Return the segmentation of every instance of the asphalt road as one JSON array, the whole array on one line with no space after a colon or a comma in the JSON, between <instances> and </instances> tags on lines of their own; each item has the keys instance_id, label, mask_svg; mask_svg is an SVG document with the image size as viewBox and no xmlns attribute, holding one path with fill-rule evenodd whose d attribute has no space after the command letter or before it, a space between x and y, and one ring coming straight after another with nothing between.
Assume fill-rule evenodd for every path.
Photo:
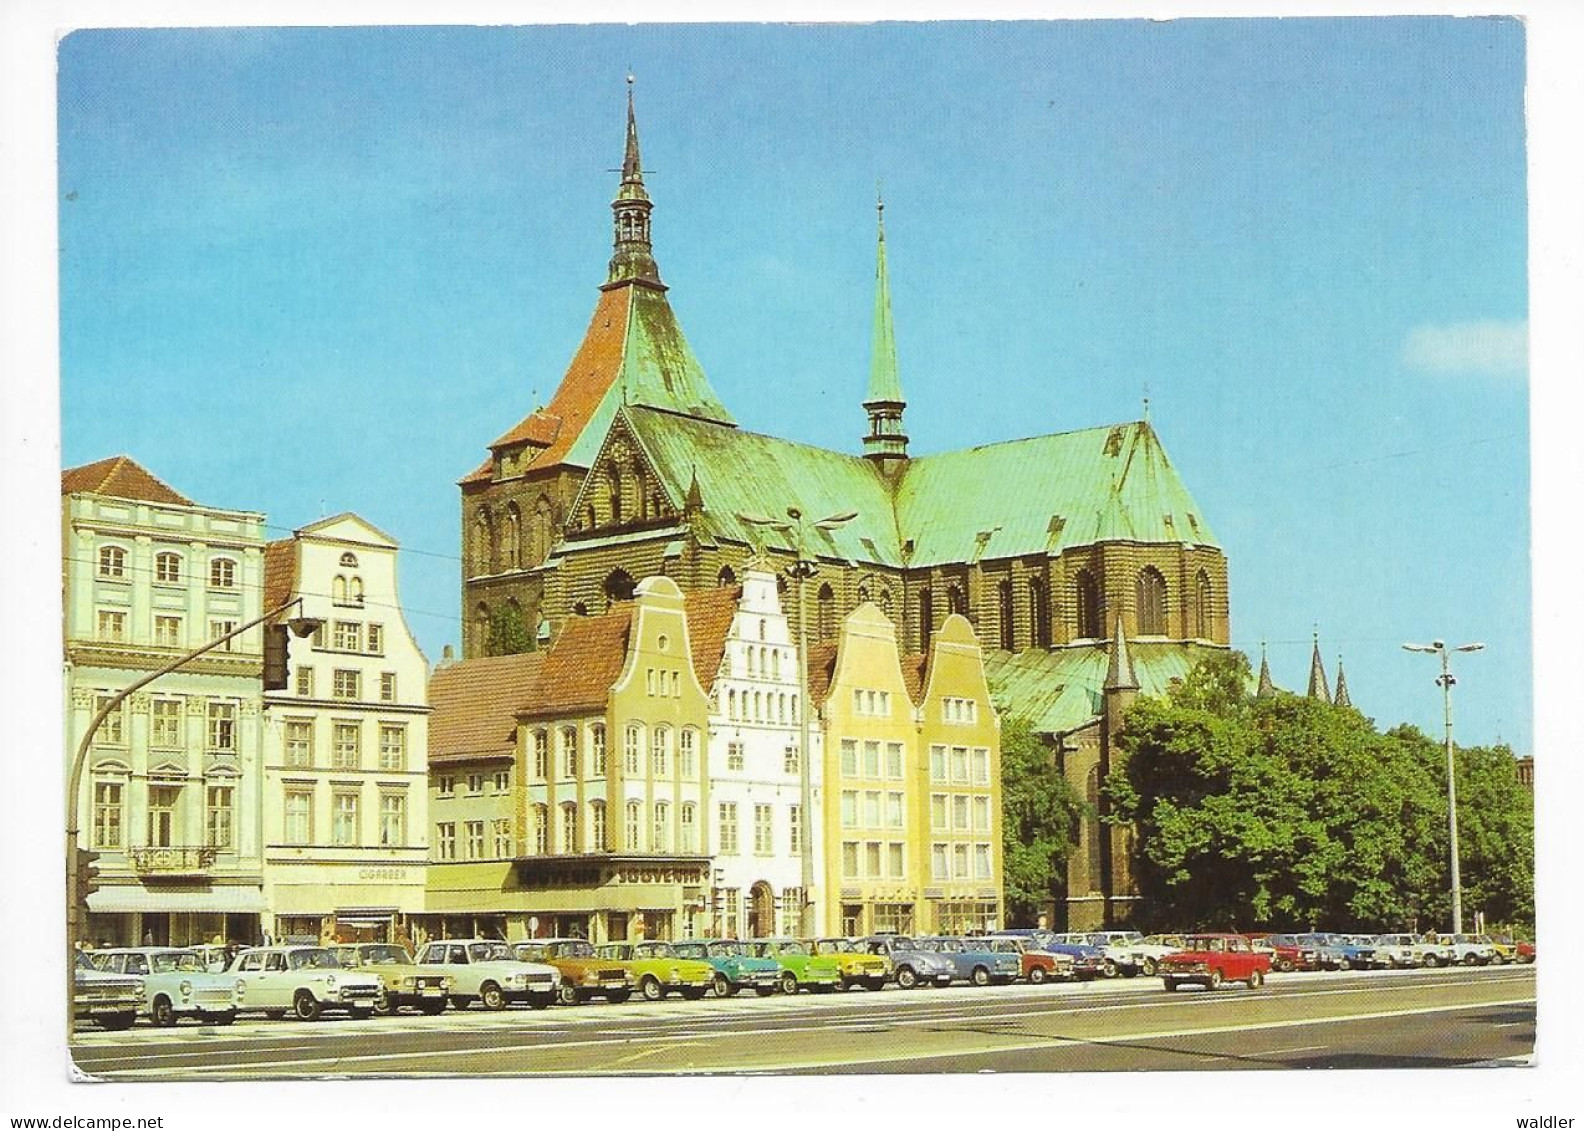
<instances>
[{"instance_id":1,"label":"asphalt road","mask_svg":"<svg viewBox=\"0 0 1584 1131\"><path fill-rule=\"evenodd\" d=\"M83 1075L114 1080L356 1076L635 1075L674 1073L979 1072L1415 1067L1523 1063L1534 1053L1535 979L1532 967L1272 976L1258 992L1237 985L1212 993L1186 988L1169 995L1155 978L1085 984L868 992L835 995L589 1005L536 1012L523 1008L364 1020L328 1019L312 1023L242 1019L230 1028L184 1023L171 1030L79 1031L71 1042L75 1061Z\"/></svg>"}]
</instances>

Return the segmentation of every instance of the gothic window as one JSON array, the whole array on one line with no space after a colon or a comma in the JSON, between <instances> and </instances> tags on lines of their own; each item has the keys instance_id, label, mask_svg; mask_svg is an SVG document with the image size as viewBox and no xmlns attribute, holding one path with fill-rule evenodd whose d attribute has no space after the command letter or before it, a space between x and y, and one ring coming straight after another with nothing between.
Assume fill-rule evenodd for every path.
<instances>
[{"instance_id":1,"label":"gothic window","mask_svg":"<svg viewBox=\"0 0 1584 1131\"><path fill-rule=\"evenodd\" d=\"M476 512L474 531L473 554L476 574L488 574L494 572L495 550L495 534L493 521L488 508L482 505Z\"/></svg>"},{"instance_id":2,"label":"gothic window","mask_svg":"<svg viewBox=\"0 0 1584 1131\"><path fill-rule=\"evenodd\" d=\"M867 603L871 600L870 590L867 582L860 584L858 591L858 601L860 604Z\"/></svg>"},{"instance_id":3,"label":"gothic window","mask_svg":"<svg viewBox=\"0 0 1584 1131\"><path fill-rule=\"evenodd\" d=\"M967 615L966 597L964 591L960 586L953 584L948 587L947 596L948 614Z\"/></svg>"},{"instance_id":4,"label":"gothic window","mask_svg":"<svg viewBox=\"0 0 1584 1131\"><path fill-rule=\"evenodd\" d=\"M1099 590L1093 575L1086 570L1080 570L1075 581L1075 599L1077 618L1077 636L1082 639L1098 639L1104 634L1101 625Z\"/></svg>"},{"instance_id":5,"label":"gothic window","mask_svg":"<svg viewBox=\"0 0 1584 1131\"><path fill-rule=\"evenodd\" d=\"M892 614L893 606L893 598L890 590L882 590L879 599L879 605L883 613L888 617Z\"/></svg>"},{"instance_id":6,"label":"gothic window","mask_svg":"<svg viewBox=\"0 0 1584 1131\"><path fill-rule=\"evenodd\" d=\"M619 467L612 463L608 472L608 488L609 508L612 525L619 525L622 521L623 509L622 486L622 477Z\"/></svg>"},{"instance_id":7,"label":"gothic window","mask_svg":"<svg viewBox=\"0 0 1584 1131\"><path fill-rule=\"evenodd\" d=\"M1000 640L1000 646L1003 650L1014 651L1013 585L1010 579L1003 579L998 586L998 612Z\"/></svg>"},{"instance_id":8,"label":"gothic window","mask_svg":"<svg viewBox=\"0 0 1584 1131\"><path fill-rule=\"evenodd\" d=\"M818 591L817 600L817 640L828 640L835 635L835 608L834 593L829 583L823 583Z\"/></svg>"},{"instance_id":9,"label":"gothic window","mask_svg":"<svg viewBox=\"0 0 1584 1131\"><path fill-rule=\"evenodd\" d=\"M510 570L519 568L521 560L521 545L522 527L520 511L515 501L507 504L503 526L503 568Z\"/></svg>"},{"instance_id":10,"label":"gothic window","mask_svg":"<svg viewBox=\"0 0 1584 1131\"><path fill-rule=\"evenodd\" d=\"M728 564L721 567L717 577L717 584L722 587L734 585L736 580L735 573Z\"/></svg>"},{"instance_id":11,"label":"gothic window","mask_svg":"<svg viewBox=\"0 0 1584 1131\"><path fill-rule=\"evenodd\" d=\"M1162 636L1167 634L1167 591L1165 579L1155 567L1149 565L1138 576L1137 587L1138 631L1141 636Z\"/></svg>"},{"instance_id":12,"label":"gothic window","mask_svg":"<svg viewBox=\"0 0 1584 1131\"><path fill-rule=\"evenodd\" d=\"M489 637L490 619L488 605L481 601L476 607L474 613L474 628L476 643L475 652L481 654L485 648Z\"/></svg>"},{"instance_id":13,"label":"gothic window","mask_svg":"<svg viewBox=\"0 0 1584 1131\"><path fill-rule=\"evenodd\" d=\"M1194 634L1197 639L1207 640L1211 638L1211 615L1212 593L1211 583L1205 570L1201 569L1197 574L1195 586L1195 629Z\"/></svg>"},{"instance_id":14,"label":"gothic window","mask_svg":"<svg viewBox=\"0 0 1584 1131\"><path fill-rule=\"evenodd\" d=\"M1037 577L1030 580L1030 617L1034 646L1048 649L1052 644L1051 619L1051 608L1046 585L1043 579Z\"/></svg>"},{"instance_id":15,"label":"gothic window","mask_svg":"<svg viewBox=\"0 0 1584 1131\"><path fill-rule=\"evenodd\" d=\"M632 577L624 570L618 569L611 572L604 581L604 591L608 605L613 602L632 599L635 591L635 583Z\"/></svg>"},{"instance_id":16,"label":"gothic window","mask_svg":"<svg viewBox=\"0 0 1584 1131\"><path fill-rule=\"evenodd\" d=\"M920 591L919 604L921 647L927 649L934 629L932 592L928 589L924 589Z\"/></svg>"},{"instance_id":17,"label":"gothic window","mask_svg":"<svg viewBox=\"0 0 1584 1131\"><path fill-rule=\"evenodd\" d=\"M632 477L634 500L632 515L635 520L643 520L650 517L648 510L649 496L645 473L643 467L635 463L633 468Z\"/></svg>"},{"instance_id":18,"label":"gothic window","mask_svg":"<svg viewBox=\"0 0 1584 1131\"><path fill-rule=\"evenodd\" d=\"M541 495L533 507L531 550L525 565L536 565L542 563L549 555L554 546L555 538L555 524L549 501Z\"/></svg>"}]
</instances>

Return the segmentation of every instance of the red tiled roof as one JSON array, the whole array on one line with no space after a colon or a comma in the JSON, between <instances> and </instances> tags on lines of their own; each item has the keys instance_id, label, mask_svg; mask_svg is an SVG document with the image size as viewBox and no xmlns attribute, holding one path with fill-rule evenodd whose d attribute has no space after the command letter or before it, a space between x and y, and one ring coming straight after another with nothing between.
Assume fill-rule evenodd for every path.
<instances>
[{"instance_id":1,"label":"red tiled roof","mask_svg":"<svg viewBox=\"0 0 1584 1131\"><path fill-rule=\"evenodd\" d=\"M921 653L904 656L901 660L901 666L904 683L909 696L915 705L921 704L928 679L928 655Z\"/></svg>"},{"instance_id":2,"label":"red tiled roof","mask_svg":"<svg viewBox=\"0 0 1584 1131\"><path fill-rule=\"evenodd\" d=\"M560 420L540 410L536 410L505 434L489 445L492 449L525 442L541 447L547 447L554 441L560 429L561 424Z\"/></svg>"},{"instance_id":3,"label":"red tiled roof","mask_svg":"<svg viewBox=\"0 0 1584 1131\"><path fill-rule=\"evenodd\" d=\"M817 706L823 704L828 695L833 678L838 646L834 641L812 644L809 649L809 692L810 702Z\"/></svg>"},{"instance_id":4,"label":"red tiled roof","mask_svg":"<svg viewBox=\"0 0 1584 1131\"><path fill-rule=\"evenodd\" d=\"M62 471L61 494L90 493L120 498L187 506L195 504L160 480L128 456L118 455Z\"/></svg>"},{"instance_id":5,"label":"red tiled roof","mask_svg":"<svg viewBox=\"0 0 1584 1131\"><path fill-rule=\"evenodd\" d=\"M297 587L297 566L296 539L288 538L267 543L264 549L263 594L263 605L266 610L273 609L290 598Z\"/></svg>"},{"instance_id":6,"label":"red tiled roof","mask_svg":"<svg viewBox=\"0 0 1584 1131\"><path fill-rule=\"evenodd\" d=\"M460 480L458 484L465 485L480 482L486 482L492 477L494 457L492 455L484 460L476 469Z\"/></svg>"},{"instance_id":7,"label":"red tiled roof","mask_svg":"<svg viewBox=\"0 0 1584 1131\"><path fill-rule=\"evenodd\" d=\"M708 694L719 671L725 643L742 593L741 586L727 586L719 588L686 592L684 599L693 666L701 685Z\"/></svg>"},{"instance_id":8,"label":"red tiled roof","mask_svg":"<svg viewBox=\"0 0 1584 1131\"><path fill-rule=\"evenodd\" d=\"M626 657L628 637L634 606L631 602L620 602L609 612L598 617L568 617L547 653L537 679L517 704L524 712L539 715L601 710L606 706L609 692L620 673Z\"/></svg>"},{"instance_id":9,"label":"red tiled roof","mask_svg":"<svg viewBox=\"0 0 1584 1131\"><path fill-rule=\"evenodd\" d=\"M566 457L616 378L623 364L632 300L632 286L625 286L602 292L582 343L544 413L559 420L560 427L554 441L532 462L535 469L554 466Z\"/></svg>"},{"instance_id":10,"label":"red tiled roof","mask_svg":"<svg viewBox=\"0 0 1584 1131\"><path fill-rule=\"evenodd\" d=\"M428 725L428 762L432 765L490 757L510 757L515 751L516 713L527 698L545 663L547 653L540 651L508 656L480 658L452 664L437 669L430 678L428 690L432 711Z\"/></svg>"}]
</instances>

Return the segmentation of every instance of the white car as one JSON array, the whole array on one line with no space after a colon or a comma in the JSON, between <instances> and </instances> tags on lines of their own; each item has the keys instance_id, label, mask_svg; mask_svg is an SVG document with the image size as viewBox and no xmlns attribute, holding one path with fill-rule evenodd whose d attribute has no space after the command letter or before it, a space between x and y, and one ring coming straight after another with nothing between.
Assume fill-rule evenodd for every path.
<instances>
[{"instance_id":1,"label":"white car","mask_svg":"<svg viewBox=\"0 0 1584 1131\"><path fill-rule=\"evenodd\" d=\"M1453 934L1442 934L1433 937L1442 952L1450 952L1452 962L1468 966L1491 964L1497 958L1497 952L1494 946L1480 936Z\"/></svg>"},{"instance_id":2,"label":"white car","mask_svg":"<svg viewBox=\"0 0 1584 1131\"><path fill-rule=\"evenodd\" d=\"M1427 955L1435 953L1435 949L1411 934L1383 934L1374 939L1374 956L1377 963L1392 968L1418 968L1427 964ZM1438 961L1429 964L1437 965Z\"/></svg>"},{"instance_id":3,"label":"white car","mask_svg":"<svg viewBox=\"0 0 1584 1131\"><path fill-rule=\"evenodd\" d=\"M343 967L331 949L317 946L275 946L246 949L238 955L230 971L243 981L244 1009L264 1012L268 1018L280 1018L290 1011L295 1018L305 1021L317 1020L325 1010L345 1012L356 1018L370 1017L380 997L381 983L376 976Z\"/></svg>"},{"instance_id":4,"label":"white car","mask_svg":"<svg viewBox=\"0 0 1584 1131\"><path fill-rule=\"evenodd\" d=\"M464 1009L476 998L489 1010L504 1009L510 1002L525 1001L534 1009L545 1009L556 1000L560 978L559 972L552 966L515 959L507 943L499 940L458 939L435 941L426 944L417 957L416 966L438 968L452 979L450 1003L457 1009Z\"/></svg>"},{"instance_id":5,"label":"white car","mask_svg":"<svg viewBox=\"0 0 1584 1131\"><path fill-rule=\"evenodd\" d=\"M244 983L237 975L209 973L202 955L195 949L167 947L108 948L94 953L93 961L100 970L138 978L142 989L143 1010L156 1026L172 1027L184 1016L191 1016L204 1023L226 1025L234 1021L243 999Z\"/></svg>"},{"instance_id":6,"label":"white car","mask_svg":"<svg viewBox=\"0 0 1584 1131\"><path fill-rule=\"evenodd\" d=\"M73 1014L74 1020L93 1020L106 1030L126 1030L135 1024L141 999L141 989L136 978L110 973L96 968L86 952L78 952L74 958Z\"/></svg>"},{"instance_id":7,"label":"white car","mask_svg":"<svg viewBox=\"0 0 1584 1131\"><path fill-rule=\"evenodd\" d=\"M1100 948L1105 956L1107 969L1103 972L1105 977L1114 977L1118 972L1125 977L1135 977L1141 973L1152 974L1158 963L1158 957L1147 953L1142 934L1137 931L1117 931L1089 932L1078 940ZM1168 949L1165 953L1176 952Z\"/></svg>"}]
</instances>

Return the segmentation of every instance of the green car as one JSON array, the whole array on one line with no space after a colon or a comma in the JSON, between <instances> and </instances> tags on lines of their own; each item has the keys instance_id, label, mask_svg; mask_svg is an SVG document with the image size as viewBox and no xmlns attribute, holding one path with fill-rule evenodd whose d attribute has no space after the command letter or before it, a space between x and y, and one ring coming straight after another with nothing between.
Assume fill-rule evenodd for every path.
<instances>
[{"instance_id":1,"label":"green car","mask_svg":"<svg viewBox=\"0 0 1584 1131\"><path fill-rule=\"evenodd\" d=\"M719 940L692 939L675 942L674 949L679 956L706 962L716 970L713 986L715 995L719 997L733 996L741 989L752 988L758 996L769 996L780 986L782 967L772 959L752 956L747 945L736 940Z\"/></svg>"},{"instance_id":2,"label":"green car","mask_svg":"<svg viewBox=\"0 0 1584 1131\"><path fill-rule=\"evenodd\" d=\"M794 994L803 986L815 992L830 992L842 985L842 970L834 958L814 956L807 944L793 938L763 938L744 944L754 956L774 959L781 968L780 987L783 993Z\"/></svg>"},{"instance_id":3,"label":"green car","mask_svg":"<svg viewBox=\"0 0 1584 1131\"><path fill-rule=\"evenodd\" d=\"M596 948L600 957L621 962L626 966L641 995L647 1000L657 1001L673 991L690 1000L699 1000L713 987L716 970L709 963L679 956L667 941L645 941L633 943L609 943Z\"/></svg>"}]
</instances>

